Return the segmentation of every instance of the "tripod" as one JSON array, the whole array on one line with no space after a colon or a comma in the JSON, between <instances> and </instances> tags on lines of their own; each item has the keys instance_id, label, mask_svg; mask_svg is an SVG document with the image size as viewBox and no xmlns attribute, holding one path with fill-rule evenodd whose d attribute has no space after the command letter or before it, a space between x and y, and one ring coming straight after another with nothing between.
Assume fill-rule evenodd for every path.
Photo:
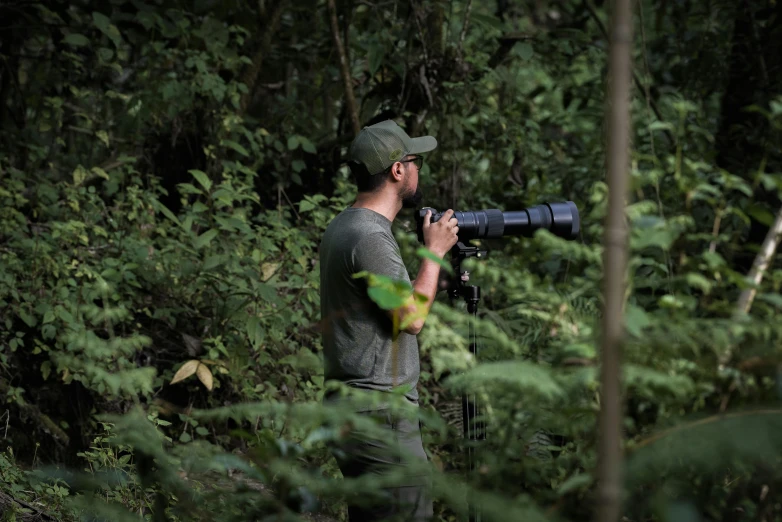
<instances>
[{"instance_id":1,"label":"tripod","mask_svg":"<svg viewBox=\"0 0 782 522\"><path fill-rule=\"evenodd\" d=\"M452 263L455 274L447 289L451 302L459 297L463 298L467 306L467 311L472 317L468 324L468 335L471 353L477 359L479 353L475 323L480 299L480 286L468 285L469 279L469 272L462 269L462 263L465 259L473 257L480 259L487 257L488 251L472 246L466 245L460 241L451 249ZM467 455L468 472L474 472L478 467L476 460L474 442L486 439L486 430L485 421L476 419L482 412L477 399L477 395L465 392L462 396L463 430L464 437L467 441ZM469 522L481 522L480 510L472 504L469 511Z\"/></svg>"}]
</instances>

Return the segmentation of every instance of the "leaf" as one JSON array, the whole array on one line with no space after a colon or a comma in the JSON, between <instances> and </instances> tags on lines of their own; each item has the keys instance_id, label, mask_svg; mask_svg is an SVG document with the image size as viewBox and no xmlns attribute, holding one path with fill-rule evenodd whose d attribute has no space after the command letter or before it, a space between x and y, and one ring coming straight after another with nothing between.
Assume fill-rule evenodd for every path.
<instances>
[{"instance_id":1,"label":"leaf","mask_svg":"<svg viewBox=\"0 0 782 522\"><path fill-rule=\"evenodd\" d=\"M246 329L248 337L254 349L259 349L263 343L265 336L265 332L261 326L259 317L251 316L247 320L246 325Z\"/></svg>"},{"instance_id":2,"label":"leaf","mask_svg":"<svg viewBox=\"0 0 782 522\"><path fill-rule=\"evenodd\" d=\"M759 204L753 203L747 210L747 214L754 218L754 219L762 224L767 226L771 226L774 221L775 217L771 211Z\"/></svg>"},{"instance_id":3,"label":"leaf","mask_svg":"<svg viewBox=\"0 0 782 522\"><path fill-rule=\"evenodd\" d=\"M96 137L104 143L106 147L108 147L110 143L109 142L109 138L108 133L104 130L100 130L96 132ZM99 167L96 167L92 169L94 170Z\"/></svg>"},{"instance_id":4,"label":"leaf","mask_svg":"<svg viewBox=\"0 0 782 522\"><path fill-rule=\"evenodd\" d=\"M198 360L190 360L183 364L174 376L170 384L174 384L183 380L189 377L195 373L200 363Z\"/></svg>"},{"instance_id":5,"label":"leaf","mask_svg":"<svg viewBox=\"0 0 782 522\"><path fill-rule=\"evenodd\" d=\"M211 189L212 183L207 174L200 170L194 169L187 171L193 175L198 182L208 191Z\"/></svg>"},{"instance_id":6,"label":"leaf","mask_svg":"<svg viewBox=\"0 0 782 522\"><path fill-rule=\"evenodd\" d=\"M573 490L580 489L592 483L593 480L591 476L587 474L577 473L576 474L564 481L559 487L557 491L557 495L563 495Z\"/></svg>"},{"instance_id":7,"label":"leaf","mask_svg":"<svg viewBox=\"0 0 782 522\"><path fill-rule=\"evenodd\" d=\"M651 322L646 312L641 308L632 304L628 304L626 307L625 318L625 328L630 334L636 337L641 337L643 329L651 324Z\"/></svg>"},{"instance_id":8,"label":"leaf","mask_svg":"<svg viewBox=\"0 0 782 522\"><path fill-rule=\"evenodd\" d=\"M416 252L419 256L433 261L438 264L446 270L449 274L453 275L454 271L450 263L435 254L428 249L424 247L419 247Z\"/></svg>"},{"instance_id":9,"label":"leaf","mask_svg":"<svg viewBox=\"0 0 782 522\"><path fill-rule=\"evenodd\" d=\"M552 398L562 396L564 392L560 385L554 379L550 371L540 365L524 361L506 360L481 364L465 372L449 377L445 383L455 391L473 390L478 386L510 386L531 394L536 394L542 397Z\"/></svg>"},{"instance_id":10,"label":"leaf","mask_svg":"<svg viewBox=\"0 0 782 522\"><path fill-rule=\"evenodd\" d=\"M370 47L368 55L369 67L369 75L374 76L380 66L385 55L385 50L384 46L380 45L374 45Z\"/></svg>"},{"instance_id":11,"label":"leaf","mask_svg":"<svg viewBox=\"0 0 782 522\"><path fill-rule=\"evenodd\" d=\"M20 309L18 312L18 316L30 327L35 327L37 323L37 319L35 317Z\"/></svg>"},{"instance_id":12,"label":"leaf","mask_svg":"<svg viewBox=\"0 0 782 522\"><path fill-rule=\"evenodd\" d=\"M72 174L74 185L77 186L81 185L87 178L88 172L83 166L79 165L74 169Z\"/></svg>"},{"instance_id":13,"label":"leaf","mask_svg":"<svg viewBox=\"0 0 782 522\"><path fill-rule=\"evenodd\" d=\"M162 203L158 203L158 208L162 214L175 223L180 226L182 226L180 222L176 216L164 205Z\"/></svg>"},{"instance_id":14,"label":"leaf","mask_svg":"<svg viewBox=\"0 0 782 522\"><path fill-rule=\"evenodd\" d=\"M299 140L301 144L302 149L306 152L312 154L316 154L317 151L314 145L308 138L302 136L298 136Z\"/></svg>"},{"instance_id":15,"label":"leaf","mask_svg":"<svg viewBox=\"0 0 782 522\"><path fill-rule=\"evenodd\" d=\"M368 288L368 295L377 305L386 310L391 310L399 308L405 304L407 297L402 296L387 287L378 286Z\"/></svg>"},{"instance_id":16,"label":"leaf","mask_svg":"<svg viewBox=\"0 0 782 522\"><path fill-rule=\"evenodd\" d=\"M198 378L210 392L213 388L213 377L211 372L207 366L199 363L196 370L197 376Z\"/></svg>"},{"instance_id":17,"label":"leaf","mask_svg":"<svg viewBox=\"0 0 782 522\"><path fill-rule=\"evenodd\" d=\"M240 144L232 140L226 139L222 141L223 145L227 146L240 154L245 157L249 157L249 152Z\"/></svg>"},{"instance_id":18,"label":"leaf","mask_svg":"<svg viewBox=\"0 0 782 522\"><path fill-rule=\"evenodd\" d=\"M78 47L89 45L90 41L88 38L81 34L77 33L69 33L63 40L65 43L73 46Z\"/></svg>"},{"instance_id":19,"label":"leaf","mask_svg":"<svg viewBox=\"0 0 782 522\"><path fill-rule=\"evenodd\" d=\"M44 361L41 365L40 369L44 380L47 380L49 375L51 374L51 362L49 361Z\"/></svg>"},{"instance_id":20,"label":"leaf","mask_svg":"<svg viewBox=\"0 0 782 522\"><path fill-rule=\"evenodd\" d=\"M101 13L97 12L93 12L93 20L96 27L110 39L111 39L114 45L118 47L121 41L121 36L116 26L111 23L110 19Z\"/></svg>"},{"instance_id":21,"label":"leaf","mask_svg":"<svg viewBox=\"0 0 782 522\"><path fill-rule=\"evenodd\" d=\"M299 212L302 213L306 212L315 208L317 207L311 202L307 200L302 200L301 202L300 200L300 205Z\"/></svg>"},{"instance_id":22,"label":"leaf","mask_svg":"<svg viewBox=\"0 0 782 522\"><path fill-rule=\"evenodd\" d=\"M528 42L523 42L517 45L516 54L523 60L529 60L533 56L534 52L533 48Z\"/></svg>"},{"instance_id":23,"label":"leaf","mask_svg":"<svg viewBox=\"0 0 782 522\"><path fill-rule=\"evenodd\" d=\"M221 255L214 255L206 258L203 265L203 270L207 271L220 265L224 262L225 258Z\"/></svg>"},{"instance_id":24,"label":"leaf","mask_svg":"<svg viewBox=\"0 0 782 522\"><path fill-rule=\"evenodd\" d=\"M292 161L291 165L294 171L296 172L300 172L305 169L306 165L305 162L299 159L297 159Z\"/></svg>"},{"instance_id":25,"label":"leaf","mask_svg":"<svg viewBox=\"0 0 782 522\"><path fill-rule=\"evenodd\" d=\"M215 229L210 229L199 236L195 239L193 243L196 248L200 249L207 245L218 235L219 231Z\"/></svg>"},{"instance_id":26,"label":"leaf","mask_svg":"<svg viewBox=\"0 0 782 522\"><path fill-rule=\"evenodd\" d=\"M289 150L295 150L299 145L300 144L298 136L294 135L288 137L287 144L287 146Z\"/></svg>"}]
</instances>

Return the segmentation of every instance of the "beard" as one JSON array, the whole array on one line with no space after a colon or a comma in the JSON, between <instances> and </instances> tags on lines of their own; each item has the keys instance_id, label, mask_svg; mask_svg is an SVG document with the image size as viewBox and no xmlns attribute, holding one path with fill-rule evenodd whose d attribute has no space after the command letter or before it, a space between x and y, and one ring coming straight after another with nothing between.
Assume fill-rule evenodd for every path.
<instances>
[{"instance_id":1,"label":"beard","mask_svg":"<svg viewBox=\"0 0 782 522\"><path fill-rule=\"evenodd\" d=\"M402 207L408 209L414 209L418 207L422 201L423 195L420 188L416 187L415 191L404 194L402 198Z\"/></svg>"}]
</instances>

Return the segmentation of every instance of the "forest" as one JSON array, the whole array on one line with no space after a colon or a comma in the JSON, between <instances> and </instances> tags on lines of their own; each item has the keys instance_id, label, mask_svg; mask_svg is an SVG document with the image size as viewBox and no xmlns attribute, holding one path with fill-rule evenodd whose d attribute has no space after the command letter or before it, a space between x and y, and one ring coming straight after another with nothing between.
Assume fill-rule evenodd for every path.
<instances>
[{"instance_id":1,"label":"forest","mask_svg":"<svg viewBox=\"0 0 782 522\"><path fill-rule=\"evenodd\" d=\"M70 0L4 0L0 7L0 521L345 521L347 501L378 492L383 480L343 478L329 448L366 420L321 400L334 383L324 382L319 254L321 236L332 219L355 201L356 188L346 163L349 144L362 128L384 120L395 120L411 136L434 135L439 143L419 172L424 205L438 209L516 211L546 203L573 201L578 208L581 228L573 241L541 228L531 235L474 240L489 255L462 264L482 293L477 313L440 291L420 335L419 417L433 483L435 520L507 521L692 522L782 521L782 325L774 320L782 307L782 263L775 254L782 234L782 8L780 0ZM402 210L393 231L411 278L426 255L417 235L414 211ZM465 439L461 399L469 393L480 406L486 440ZM378 294L380 306L396 303L394 287ZM614 31L622 12L632 31Z\"/></svg>"}]
</instances>

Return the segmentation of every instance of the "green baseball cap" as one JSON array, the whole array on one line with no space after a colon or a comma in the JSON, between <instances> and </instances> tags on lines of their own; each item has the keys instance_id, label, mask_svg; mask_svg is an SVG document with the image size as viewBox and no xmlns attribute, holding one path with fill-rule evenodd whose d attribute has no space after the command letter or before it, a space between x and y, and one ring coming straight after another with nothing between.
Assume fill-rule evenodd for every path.
<instances>
[{"instance_id":1,"label":"green baseball cap","mask_svg":"<svg viewBox=\"0 0 782 522\"><path fill-rule=\"evenodd\" d=\"M349 150L349 161L357 162L363 164L371 175L382 172L396 162L408 155L425 153L433 150L438 146L435 138L431 136L425 136L411 139L404 130L392 120L387 120L382 122L363 128L355 138Z\"/></svg>"}]
</instances>

